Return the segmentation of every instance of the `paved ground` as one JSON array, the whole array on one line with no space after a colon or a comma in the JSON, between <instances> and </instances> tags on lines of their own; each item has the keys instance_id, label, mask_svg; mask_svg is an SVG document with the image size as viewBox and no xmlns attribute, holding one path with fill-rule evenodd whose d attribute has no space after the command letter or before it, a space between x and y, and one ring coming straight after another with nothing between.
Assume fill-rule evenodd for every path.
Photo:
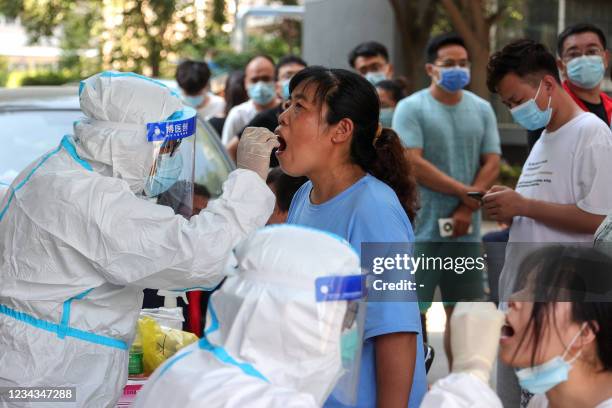
<instances>
[{"instance_id":1,"label":"paved ground","mask_svg":"<svg viewBox=\"0 0 612 408\"><path fill-rule=\"evenodd\" d=\"M435 349L435 358L428 374L428 382L431 384L437 380L447 375L449 371L446 355L445 356L443 345L443 335L445 322L446 320L444 310L441 303L435 303L434 302L427 315L428 325L428 338L429 344Z\"/></svg>"}]
</instances>

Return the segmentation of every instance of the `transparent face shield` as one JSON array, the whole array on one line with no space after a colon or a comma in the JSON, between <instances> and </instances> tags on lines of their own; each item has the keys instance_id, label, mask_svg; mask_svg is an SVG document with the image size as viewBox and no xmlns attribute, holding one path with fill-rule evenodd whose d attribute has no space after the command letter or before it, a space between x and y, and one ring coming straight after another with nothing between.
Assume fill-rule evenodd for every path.
<instances>
[{"instance_id":1,"label":"transparent face shield","mask_svg":"<svg viewBox=\"0 0 612 408\"><path fill-rule=\"evenodd\" d=\"M342 367L342 371L334 388L330 390L330 394L338 401L346 405L355 405L357 401L365 319L366 306L365 297L365 275L348 275L344 276L329 276L317 278L315 282L316 290L316 298L320 316L329 316L333 319L338 319L325 326L329 328L329 343L336 344L339 352L330 354L339 359ZM334 331L339 321L341 324L340 331Z\"/></svg>"},{"instance_id":2,"label":"transparent face shield","mask_svg":"<svg viewBox=\"0 0 612 408\"><path fill-rule=\"evenodd\" d=\"M145 181L144 188L144 193L147 197L156 198L158 204L171 207L178 214L190 219L193 212L193 193L195 150L196 111L189 107L185 107L180 111L178 111L165 121L147 124L147 138L154 146L154 160L150 172Z\"/></svg>"}]
</instances>

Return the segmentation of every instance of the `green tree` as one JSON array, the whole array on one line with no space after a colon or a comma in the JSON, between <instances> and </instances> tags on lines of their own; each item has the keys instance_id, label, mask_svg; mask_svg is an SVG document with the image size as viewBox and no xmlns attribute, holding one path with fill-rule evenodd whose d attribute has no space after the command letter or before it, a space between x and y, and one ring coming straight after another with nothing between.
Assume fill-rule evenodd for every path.
<instances>
[{"instance_id":1,"label":"green tree","mask_svg":"<svg viewBox=\"0 0 612 408\"><path fill-rule=\"evenodd\" d=\"M101 18L102 0L82 0L78 1L58 0L0 0L0 13L9 19L19 19L27 34L30 43L38 43L42 38L59 37L62 54L59 65L62 73L45 73L45 77L54 77L57 82L62 75L70 79L81 77L99 70L100 66L99 59L92 64L87 64L84 60L83 55L86 50L97 47L96 34L101 24ZM84 69L85 65L89 69Z\"/></svg>"},{"instance_id":2,"label":"green tree","mask_svg":"<svg viewBox=\"0 0 612 408\"><path fill-rule=\"evenodd\" d=\"M8 69L8 62L4 57L0 57L0 87L2 87L6 85L8 78L9 74Z\"/></svg>"},{"instance_id":3,"label":"green tree","mask_svg":"<svg viewBox=\"0 0 612 408\"><path fill-rule=\"evenodd\" d=\"M205 57L210 58L214 58L219 54L231 52L230 39L230 34L222 30L227 21L227 6L225 0L212 0L212 5L206 11L205 35L187 46L185 51L192 54L197 54L192 57L201 59Z\"/></svg>"},{"instance_id":4,"label":"green tree","mask_svg":"<svg viewBox=\"0 0 612 408\"><path fill-rule=\"evenodd\" d=\"M0 13L11 20L19 18L21 23L28 35L31 43L36 43L42 38L47 37L51 37L55 34L55 30L60 26L66 16L75 6L74 2L67 0L0 0Z\"/></svg>"},{"instance_id":5,"label":"green tree","mask_svg":"<svg viewBox=\"0 0 612 408\"><path fill-rule=\"evenodd\" d=\"M59 36L63 50L62 66L77 69L85 69L81 56L83 50L97 48L100 56L96 65L145 73L155 76L160 76L163 61L198 38L195 20L196 11L193 0L133 0L104 2L100 0L0 0L0 13L11 19L19 18L33 44L43 38ZM115 16L104 22L102 18L103 13ZM110 51L105 47L105 43L111 43ZM223 20L219 14L216 21ZM215 0L219 4L224 2Z\"/></svg>"},{"instance_id":6,"label":"green tree","mask_svg":"<svg viewBox=\"0 0 612 408\"><path fill-rule=\"evenodd\" d=\"M82 1L78 3L74 3L74 7L64 17L61 27L60 46L62 50L59 66L61 70L67 70L75 77L87 77L102 69L102 44L99 40L103 27L101 13L101 9L97 1ZM92 58L85 57L85 53L90 50L97 50L97 55Z\"/></svg>"},{"instance_id":7,"label":"green tree","mask_svg":"<svg viewBox=\"0 0 612 408\"><path fill-rule=\"evenodd\" d=\"M123 2L121 14L121 23L111 30L111 39L113 46L110 56L106 56L111 65L120 69L138 71L156 77L160 77L162 61L178 51L186 40L195 38L196 33L195 16L196 11L192 0L131 0Z\"/></svg>"},{"instance_id":8,"label":"green tree","mask_svg":"<svg viewBox=\"0 0 612 408\"><path fill-rule=\"evenodd\" d=\"M58 0L0 0L0 13L10 20L19 18L21 24L26 31L30 43L38 43L42 38L59 37L62 53L58 72L40 72L28 77L26 82L59 83L88 75L100 69L100 59L92 63L86 62L83 56L85 51L98 46L96 31L100 28L101 18L102 0L82 0L78 1ZM42 78L35 78L38 74Z\"/></svg>"}]
</instances>

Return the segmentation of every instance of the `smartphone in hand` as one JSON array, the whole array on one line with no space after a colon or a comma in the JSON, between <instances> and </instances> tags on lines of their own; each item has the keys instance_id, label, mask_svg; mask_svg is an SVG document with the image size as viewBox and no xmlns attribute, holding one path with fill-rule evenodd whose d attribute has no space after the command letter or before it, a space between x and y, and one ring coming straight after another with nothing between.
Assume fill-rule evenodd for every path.
<instances>
[{"instance_id":1,"label":"smartphone in hand","mask_svg":"<svg viewBox=\"0 0 612 408\"><path fill-rule=\"evenodd\" d=\"M483 202L482 201L484 194L485 193L477 192L467 192L468 197L475 199L481 202Z\"/></svg>"}]
</instances>

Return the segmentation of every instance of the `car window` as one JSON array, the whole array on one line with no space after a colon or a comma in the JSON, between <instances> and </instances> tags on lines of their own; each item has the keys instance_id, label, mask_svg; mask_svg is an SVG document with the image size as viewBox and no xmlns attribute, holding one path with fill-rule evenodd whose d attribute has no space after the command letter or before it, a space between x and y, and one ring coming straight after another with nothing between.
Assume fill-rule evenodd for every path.
<instances>
[{"instance_id":1,"label":"car window","mask_svg":"<svg viewBox=\"0 0 612 408\"><path fill-rule=\"evenodd\" d=\"M0 151L0 183L10 184L15 177L27 166L44 153L58 146L64 134L72 133L72 123L84 115L78 110L41 111L32 109L32 111L0 112L0 136L2 147Z\"/></svg>"},{"instance_id":2,"label":"car window","mask_svg":"<svg viewBox=\"0 0 612 408\"><path fill-rule=\"evenodd\" d=\"M230 172L234 169L234 165L228 158L214 129L204 120L198 119L196 138L195 169L195 183L205 186L212 198L220 197L222 190L222 183L227 179Z\"/></svg>"}]
</instances>

